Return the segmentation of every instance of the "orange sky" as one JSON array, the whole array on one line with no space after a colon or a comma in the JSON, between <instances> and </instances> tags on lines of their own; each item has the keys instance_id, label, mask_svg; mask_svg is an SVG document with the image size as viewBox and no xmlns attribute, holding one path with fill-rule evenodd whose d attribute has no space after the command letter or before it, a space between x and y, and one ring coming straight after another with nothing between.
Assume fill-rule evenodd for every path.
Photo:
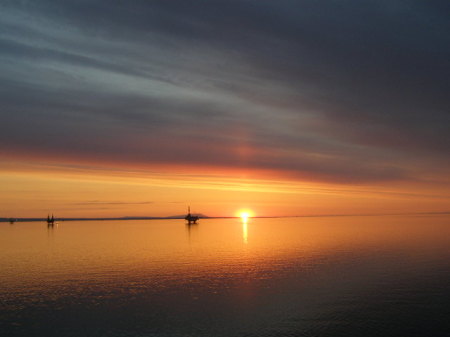
<instances>
[{"instance_id":1,"label":"orange sky","mask_svg":"<svg viewBox=\"0 0 450 337\"><path fill-rule=\"evenodd\" d=\"M201 2L201 6L171 1L124 1L115 7L106 1L83 11L75 2L11 1L1 6L0 17L1 44L0 65L0 217L45 217L49 212L61 217L164 216L183 214L190 204L193 211L212 216L234 216L239 208L251 208L257 216L290 215L445 212L450 211L450 141L449 124L450 88L448 58L450 45L446 12L431 4L395 5L395 16L390 2L340 1L321 2L243 1Z\"/></svg>"},{"instance_id":2,"label":"orange sky","mask_svg":"<svg viewBox=\"0 0 450 337\"><path fill-rule=\"evenodd\" d=\"M449 210L450 193L446 188L422 183L399 183L388 185L351 185L311 182L299 180L285 179L280 176L276 179L276 172L225 171L206 167L152 167L140 168L82 165L41 163L21 161L7 161L0 164L0 217L44 217L49 213L53 213L59 217L110 217L133 216L165 216L185 214L187 206L191 204L192 211L211 216L234 216L238 210L244 208L252 210L257 216L351 214L371 214L433 212L443 212Z\"/></svg>"}]
</instances>

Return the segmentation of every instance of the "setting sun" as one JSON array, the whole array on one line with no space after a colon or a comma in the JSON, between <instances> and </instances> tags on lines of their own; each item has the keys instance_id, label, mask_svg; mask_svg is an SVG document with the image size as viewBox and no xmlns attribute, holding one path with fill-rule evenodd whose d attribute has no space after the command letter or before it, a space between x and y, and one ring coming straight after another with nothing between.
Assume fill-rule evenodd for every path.
<instances>
[{"instance_id":1,"label":"setting sun","mask_svg":"<svg viewBox=\"0 0 450 337\"><path fill-rule=\"evenodd\" d=\"M237 213L240 218L245 221L249 218L254 216L253 212L249 210L239 210L241 211L237 211L239 212Z\"/></svg>"}]
</instances>

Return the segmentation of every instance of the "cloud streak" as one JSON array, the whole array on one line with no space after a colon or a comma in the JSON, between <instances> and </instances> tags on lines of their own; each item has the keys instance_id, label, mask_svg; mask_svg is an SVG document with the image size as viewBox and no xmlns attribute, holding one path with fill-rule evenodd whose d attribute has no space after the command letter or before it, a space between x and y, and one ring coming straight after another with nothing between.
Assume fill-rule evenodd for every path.
<instances>
[{"instance_id":1,"label":"cloud streak","mask_svg":"<svg viewBox=\"0 0 450 337\"><path fill-rule=\"evenodd\" d=\"M100 162L133 165L186 165L278 171L279 175L309 180L343 183L374 183L421 180L424 172L446 173L449 168L448 149L450 145L449 83L450 67L450 22L445 14L449 4L443 1L350 1L342 2L282 1L130 1L73 1L5 2L0 10L0 101L0 151L5 155L38 155L53 161L70 157L81 162Z\"/></svg>"},{"instance_id":2,"label":"cloud streak","mask_svg":"<svg viewBox=\"0 0 450 337\"><path fill-rule=\"evenodd\" d=\"M152 202L131 202L117 201L105 202L107 201L91 200L93 201L89 201L80 203L74 203L74 205L90 206L107 205L117 205L115 206L122 205L148 205L154 203Z\"/></svg>"}]
</instances>

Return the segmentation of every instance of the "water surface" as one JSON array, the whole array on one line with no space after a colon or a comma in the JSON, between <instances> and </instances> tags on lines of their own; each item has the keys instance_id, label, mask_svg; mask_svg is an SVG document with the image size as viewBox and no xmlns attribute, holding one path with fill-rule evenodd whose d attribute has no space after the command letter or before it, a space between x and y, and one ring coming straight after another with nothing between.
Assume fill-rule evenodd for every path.
<instances>
[{"instance_id":1,"label":"water surface","mask_svg":"<svg viewBox=\"0 0 450 337\"><path fill-rule=\"evenodd\" d=\"M448 336L450 331L450 262L450 218L446 216L341 217L252 219L245 223L237 219L202 219L199 225L186 226L181 220L109 221L84 221L62 222L52 228L43 223L0 224L0 336Z\"/></svg>"}]
</instances>

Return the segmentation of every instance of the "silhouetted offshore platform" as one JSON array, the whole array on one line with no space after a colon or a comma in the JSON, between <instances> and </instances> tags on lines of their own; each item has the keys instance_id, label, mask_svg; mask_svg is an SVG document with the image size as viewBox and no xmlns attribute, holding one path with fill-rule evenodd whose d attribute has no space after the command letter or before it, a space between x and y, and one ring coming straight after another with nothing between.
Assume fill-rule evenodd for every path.
<instances>
[{"instance_id":1,"label":"silhouetted offshore platform","mask_svg":"<svg viewBox=\"0 0 450 337\"><path fill-rule=\"evenodd\" d=\"M51 217L50 218L50 214L49 216L48 214L47 221L48 226L53 226L55 222L55 219L53 213Z\"/></svg>"},{"instance_id":2,"label":"silhouetted offshore platform","mask_svg":"<svg viewBox=\"0 0 450 337\"><path fill-rule=\"evenodd\" d=\"M192 215L190 212L190 205L188 208L188 213L185 218L188 222L188 224L196 224L199 219L199 217L197 216Z\"/></svg>"}]
</instances>

